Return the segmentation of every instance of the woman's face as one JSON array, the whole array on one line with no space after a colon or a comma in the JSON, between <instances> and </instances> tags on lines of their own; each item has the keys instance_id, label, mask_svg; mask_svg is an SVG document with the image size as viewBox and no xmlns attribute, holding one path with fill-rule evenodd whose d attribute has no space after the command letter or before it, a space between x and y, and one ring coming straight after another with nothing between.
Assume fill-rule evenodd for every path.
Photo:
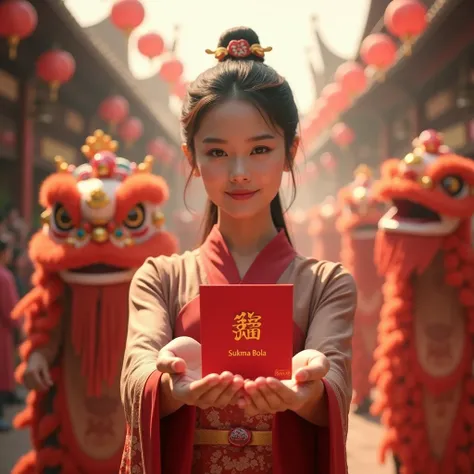
<instances>
[{"instance_id":1,"label":"woman's face","mask_svg":"<svg viewBox=\"0 0 474 474\"><path fill-rule=\"evenodd\" d=\"M200 175L210 200L216 204L221 211L235 218L249 218L265 211L279 190L283 171L287 171L285 144L282 130L275 129L256 107L246 101L230 100L211 109L203 118L199 129L194 138L194 143L198 175ZM193 159L187 152L188 159Z\"/></svg>"}]
</instances>

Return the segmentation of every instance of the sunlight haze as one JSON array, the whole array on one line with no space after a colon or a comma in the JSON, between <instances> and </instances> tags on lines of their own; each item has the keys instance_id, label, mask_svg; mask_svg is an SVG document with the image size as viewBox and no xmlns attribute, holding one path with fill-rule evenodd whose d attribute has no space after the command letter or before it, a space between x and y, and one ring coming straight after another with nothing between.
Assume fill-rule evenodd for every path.
<instances>
[{"instance_id":1,"label":"sunlight haze","mask_svg":"<svg viewBox=\"0 0 474 474\"><path fill-rule=\"evenodd\" d=\"M182 0L175 2L156 0L141 0L147 13L143 24L132 33L130 40L130 55L129 66L133 75L140 79L150 77L159 70L160 58L151 67L148 59L143 57L136 49L136 42L141 35L151 31L160 33L169 47L173 42L175 25L179 25L180 29L176 53L185 66L185 80L192 80L201 72L215 63L215 59L204 52L206 48L215 49L219 35L228 28L243 25L253 28L259 36L262 46L271 46L275 49L266 55L266 62L287 78L292 87L299 107L302 113L306 112L315 98L315 92L308 67L308 48L312 61L318 70L322 68L318 50L315 45L310 19L313 14L318 15L321 34L331 49L343 57L352 57L356 52L365 23L371 0L296 0L289 2L270 0L240 0L236 2L226 2L222 0ZM103 21L109 14L113 0L65 0L65 4L82 27L87 27Z\"/></svg>"}]
</instances>

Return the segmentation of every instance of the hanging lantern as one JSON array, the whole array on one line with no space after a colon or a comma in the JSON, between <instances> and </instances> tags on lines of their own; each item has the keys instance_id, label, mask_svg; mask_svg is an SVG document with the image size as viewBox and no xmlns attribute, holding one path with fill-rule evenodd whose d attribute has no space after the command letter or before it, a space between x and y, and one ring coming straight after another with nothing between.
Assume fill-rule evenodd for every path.
<instances>
[{"instance_id":1,"label":"hanging lantern","mask_svg":"<svg viewBox=\"0 0 474 474\"><path fill-rule=\"evenodd\" d=\"M115 131L117 124L121 122L128 116L129 112L129 104L127 100L122 96L118 95L114 95L107 98L102 101L100 105L98 110L98 114L101 119L108 124L111 132Z\"/></svg>"},{"instance_id":2,"label":"hanging lantern","mask_svg":"<svg viewBox=\"0 0 474 474\"><path fill-rule=\"evenodd\" d=\"M36 10L32 4L25 0L7 0L0 3L0 36L8 40L9 48L9 59L16 59L18 46L20 41L29 37L33 33L36 28L38 20Z\"/></svg>"},{"instance_id":3,"label":"hanging lantern","mask_svg":"<svg viewBox=\"0 0 474 474\"><path fill-rule=\"evenodd\" d=\"M380 80L384 80L385 71L395 63L397 49L394 42L388 35L381 33L375 33L368 36L363 40L360 51L360 54L363 60L367 65L372 67L376 70Z\"/></svg>"},{"instance_id":4,"label":"hanging lantern","mask_svg":"<svg viewBox=\"0 0 474 474\"><path fill-rule=\"evenodd\" d=\"M143 132L143 125L142 121L138 118L133 116L128 118L120 124L118 132L120 137L125 143L128 148L132 145L142 136Z\"/></svg>"},{"instance_id":5,"label":"hanging lantern","mask_svg":"<svg viewBox=\"0 0 474 474\"><path fill-rule=\"evenodd\" d=\"M332 128L331 133L331 138L334 143L342 148L346 148L354 141L355 135L352 129L344 123L340 122L335 124Z\"/></svg>"},{"instance_id":6,"label":"hanging lantern","mask_svg":"<svg viewBox=\"0 0 474 474\"><path fill-rule=\"evenodd\" d=\"M393 0L386 8L384 16L384 22L387 29L390 33L397 37L402 41L404 48L404 53L410 56L412 46L416 38L423 33L427 26L427 8L420 0Z\"/></svg>"},{"instance_id":7,"label":"hanging lantern","mask_svg":"<svg viewBox=\"0 0 474 474\"><path fill-rule=\"evenodd\" d=\"M110 17L112 23L128 37L134 29L138 27L143 21L145 17L145 11L142 3L138 0L117 0L112 7Z\"/></svg>"},{"instance_id":8,"label":"hanging lantern","mask_svg":"<svg viewBox=\"0 0 474 474\"><path fill-rule=\"evenodd\" d=\"M327 100L329 107L333 110L335 115L337 115L342 112L348 107L349 103L348 96L342 88L340 84L336 83L332 83L325 86L321 92L321 96Z\"/></svg>"},{"instance_id":9,"label":"hanging lantern","mask_svg":"<svg viewBox=\"0 0 474 474\"><path fill-rule=\"evenodd\" d=\"M327 172L331 172L331 173L335 171L337 167L337 161L333 154L329 152L326 152L321 155L320 159L320 163L324 170L325 169Z\"/></svg>"},{"instance_id":10,"label":"hanging lantern","mask_svg":"<svg viewBox=\"0 0 474 474\"><path fill-rule=\"evenodd\" d=\"M151 155L160 161L164 165L170 165L173 157L168 144L163 138L159 137L149 141L147 145L147 154Z\"/></svg>"},{"instance_id":11,"label":"hanging lantern","mask_svg":"<svg viewBox=\"0 0 474 474\"><path fill-rule=\"evenodd\" d=\"M54 102L58 97L58 91L61 86L72 78L75 72L76 64L73 56L68 52L56 49L43 53L38 59L36 63L36 71L38 76L43 80L49 84L50 90L50 100Z\"/></svg>"},{"instance_id":12,"label":"hanging lantern","mask_svg":"<svg viewBox=\"0 0 474 474\"><path fill-rule=\"evenodd\" d=\"M186 98L187 91L189 84L188 82L184 82L180 80L173 85L171 92L171 94L177 96L180 100L184 100L185 96Z\"/></svg>"},{"instance_id":13,"label":"hanging lantern","mask_svg":"<svg viewBox=\"0 0 474 474\"><path fill-rule=\"evenodd\" d=\"M140 53L151 60L159 56L164 52L165 46L164 41L160 35L156 33L149 33L140 37L137 44L138 49Z\"/></svg>"},{"instance_id":14,"label":"hanging lantern","mask_svg":"<svg viewBox=\"0 0 474 474\"><path fill-rule=\"evenodd\" d=\"M336 80L349 97L353 97L362 93L365 89L367 85L367 80L364 69L361 65L353 61L349 61L340 65L337 69L335 75Z\"/></svg>"},{"instance_id":15,"label":"hanging lantern","mask_svg":"<svg viewBox=\"0 0 474 474\"><path fill-rule=\"evenodd\" d=\"M173 83L177 82L184 72L184 68L182 62L175 58L164 61L160 69L159 74L164 81L169 83Z\"/></svg>"}]
</instances>

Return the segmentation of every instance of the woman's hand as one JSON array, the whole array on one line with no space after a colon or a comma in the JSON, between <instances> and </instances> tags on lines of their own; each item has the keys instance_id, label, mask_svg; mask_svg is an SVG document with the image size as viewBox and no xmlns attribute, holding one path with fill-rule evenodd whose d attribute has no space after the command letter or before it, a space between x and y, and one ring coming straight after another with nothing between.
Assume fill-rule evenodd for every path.
<instances>
[{"instance_id":1,"label":"woman's hand","mask_svg":"<svg viewBox=\"0 0 474 474\"><path fill-rule=\"evenodd\" d=\"M40 352L33 352L29 357L23 379L25 387L30 390L38 390L45 391L53 385L47 360Z\"/></svg>"},{"instance_id":2,"label":"woman's hand","mask_svg":"<svg viewBox=\"0 0 474 474\"><path fill-rule=\"evenodd\" d=\"M240 391L245 383L242 377L226 371L221 374L210 374L202 378L201 354L201 345L193 339L188 337L178 337L162 348L157 361L157 370L163 373L170 374L170 387L172 396L183 404L196 406L203 409L211 407L223 408L230 404L236 404L240 396Z\"/></svg>"},{"instance_id":3,"label":"woman's hand","mask_svg":"<svg viewBox=\"0 0 474 474\"><path fill-rule=\"evenodd\" d=\"M329 369L329 361L323 354L315 350L304 350L293 357L292 364L293 376L291 380L282 380L260 377L254 381L246 380L244 388L247 397L238 401L238 405L243 408L248 416L254 416L258 414L272 414L288 410L297 411L309 403L317 404L324 393L324 386L321 379L326 375Z\"/></svg>"}]
</instances>

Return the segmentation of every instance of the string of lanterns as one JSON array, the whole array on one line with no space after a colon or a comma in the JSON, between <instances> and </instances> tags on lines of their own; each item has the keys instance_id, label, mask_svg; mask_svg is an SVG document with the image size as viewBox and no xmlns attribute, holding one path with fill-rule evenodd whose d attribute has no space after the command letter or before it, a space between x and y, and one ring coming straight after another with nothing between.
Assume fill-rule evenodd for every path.
<instances>
[{"instance_id":1,"label":"string of lanterns","mask_svg":"<svg viewBox=\"0 0 474 474\"><path fill-rule=\"evenodd\" d=\"M410 55L416 39L424 32L428 25L427 7L419 0L392 0L388 5L384 14L384 23L387 33L371 33L362 41L359 53L362 64L356 61L348 61L339 66L334 75L334 82L326 85L316 101L309 118L302 128L302 139L310 141L328 128L333 143L343 150L352 144L355 139L355 133L348 125L338 121L338 117L351 106L354 101L366 90L371 80L383 81L388 71L397 62L398 50L396 40L401 41L401 53L406 56ZM328 173L333 173L337 166L337 158L332 154L327 152L321 155L319 163Z\"/></svg>"},{"instance_id":2,"label":"string of lanterns","mask_svg":"<svg viewBox=\"0 0 474 474\"><path fill-rule=\"evenodd\" d=\"M38 23L38 16L35 7L27 0L5 0L0 2L0 37L8 42L10 60L16 60L20 42L30 37L36 30ZM166 46L162 36L155 32L150 32L140 36L137 42L137 50L151 61L159 57L163 59L158 76L170 86L170 94L183 99L187 90L187 83L182 80L184 69L183 64L172 51L166 51ZM139 117L129 116L129 103L125 97L118 95L112 95L103 100L97 111L98 116L108 125L111 132L116 131L126 147L130 147L143 136L143 121ZM36 76L49 85L50 101L56 101L61 87L72 79L76 70L76 63L72 54L55 46L41 54L36 61ZM110 22L127 37L144 22L146 12L141 0L116 0L110 9ZM174 158L174 150L163 138L155 138L148 143L147 148L149 153L166 165L171 165ZM12 138L5 132L2 136L2 144L11 143Z\"/></svg>"},{"instance_id":3,"label":"string of lanterns","mask_svg":"<svg viewBox=\"0 0 474 474\"><path fill-rule=\"evenodd\" d=\"M26 0L5 0L0 5L0 37L5 38L9 46L9 59L16 60L18 53L18 47L21 41L30 37L36 29L38 24L38 18L36 10L32 4ZM61 86L69 81L74 76L76 65L73 56L69 53L58 48L54 48L43 53L36 61L36 73L39 78L48 83L50 91L50 97L52 101L57 100L58 91Z\"/></svg>"},{"instance_id":4,"label":"string of lanterns","mask_svg":"<svg viewBox=\"0 0 474 474\"><path fill-rule=\"evenodd\" d=\"M143 35L138 39L137 46L138 51L144 56L151 60L155 59L166 54L159 71L159 76L171 86L181 80L184 70L182 62L176 58L172 51L167 52L165 42L161 36L155 32L150 32ZM134 30L142 24L145 17L145 10L140 0L116 0L111 10L110 20L115 27L123 32L125 36L129 37Z\"/></svg>"}]
</instances>

